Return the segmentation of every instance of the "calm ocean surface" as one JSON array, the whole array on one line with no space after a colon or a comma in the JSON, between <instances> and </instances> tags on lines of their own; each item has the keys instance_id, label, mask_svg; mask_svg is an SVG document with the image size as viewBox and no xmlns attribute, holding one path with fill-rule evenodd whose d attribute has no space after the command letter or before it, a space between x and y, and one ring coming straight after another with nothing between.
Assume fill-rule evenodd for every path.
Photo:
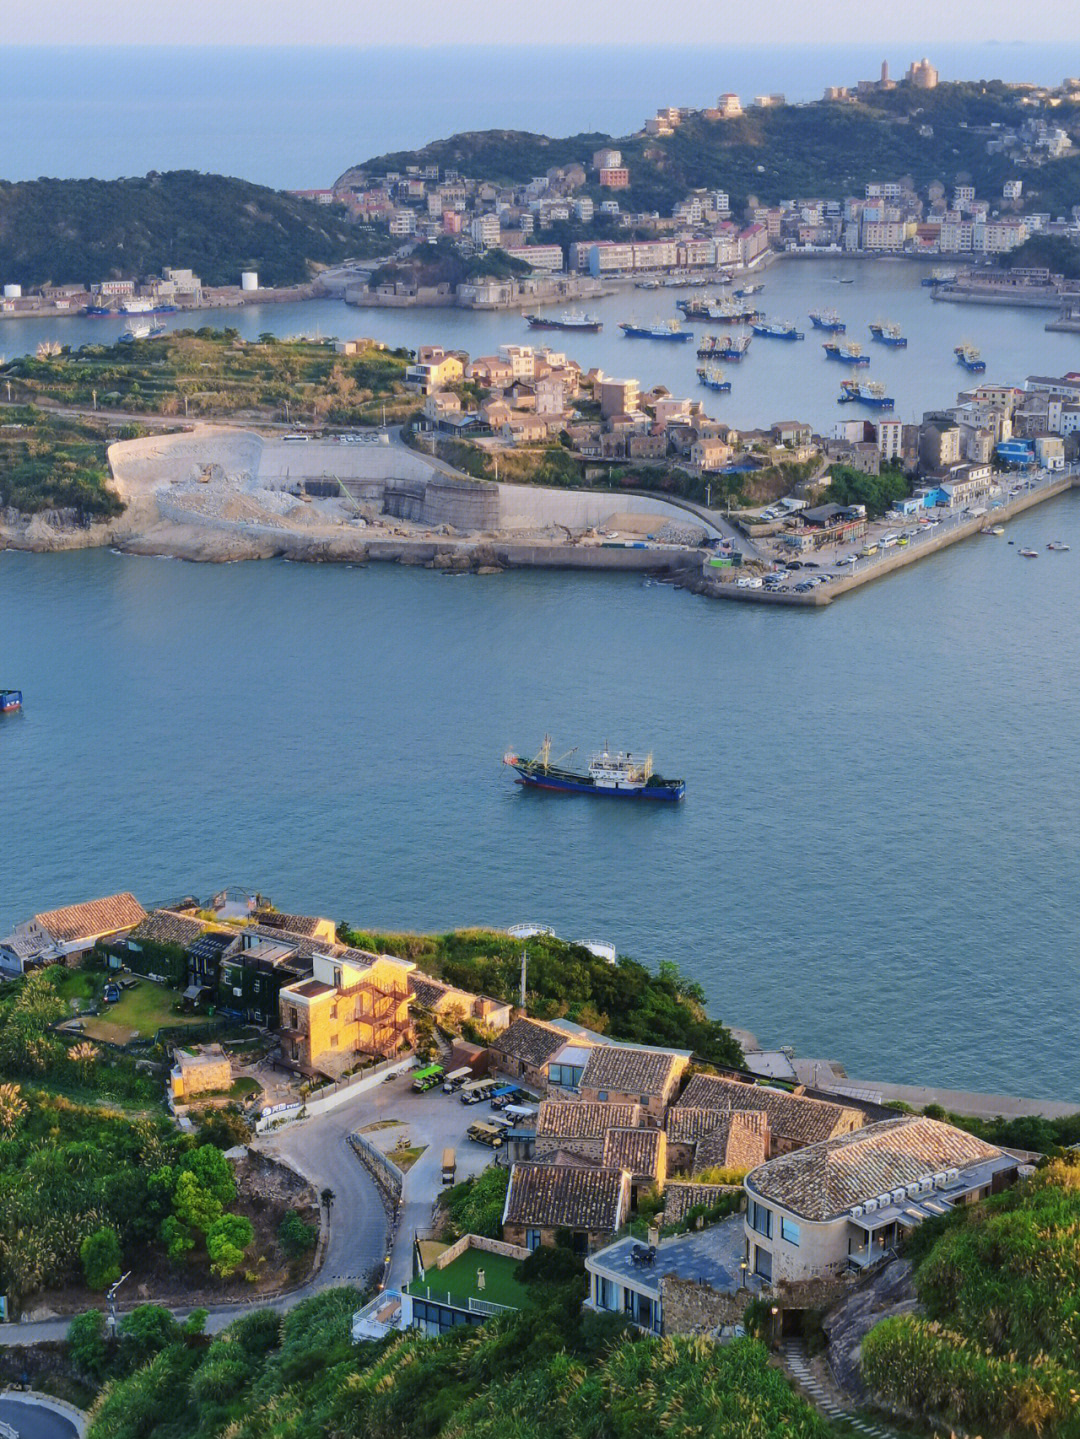
<instances>
[{"instance_id":1,"label":"calm ocean surface","mask_svg":"<svg viewBox=\"0 0 1080 1439\"><path fill-rule=\"evenodd\" d=\"M569 937L603 937L649 962L672 957L705 986L714 1013L805 1054L839 1057L854 1076L1080 1098L1077 1065L1080 665L1080 502L1072 493L1011 524L1008 539L977 538L816 614L719 604L625 578L528 573L451 581L426 572L259 563L215 567L85 552L54 556L0 554L3 682L24 687L26 710L0 722L0 925L44 907L128 886L148 901L234 882L260 886L282 906L378 925L424 928L537 919ZM654 750L660 771L686 775L689 795L682 807L645 808L521 793L498 762L507 746L535 746L549 730L558 751L600 743ZM1069 540L1070 554L1045 553L1049 538ZM1021 542L1043 550L1038 561L1020 562Z\"/></svg>"},{"instance_id":2,"label":"calm ocean surface","mask_svg":"<svg viewBox=\"0 0 1080 1439\"><path fill-rule=\"evenodd\" d=\"M179 167L225 173L281 188L325 187L349 166L390 150L413 148L459 131L495 128L530 130L557 136L598 130L618 135L637 130L659 105L711 105L719 92L784 92L793 102L819 98L825 86L876 77L886 56L896 76L926 49L918 38L905 47L865 45L796 48L744 45L681 47L558 46L514 50L494 42L472 47L354 49L347 47L229 48L98 48L0 47L0 92L4 97L4 124L0 142L0 177L14 181L42 176L111 178ZM1080 70L1080 46L974 43L934 47L932 58L944 79L998 78L1055 84Z\"/></svg>"}]
</instances>

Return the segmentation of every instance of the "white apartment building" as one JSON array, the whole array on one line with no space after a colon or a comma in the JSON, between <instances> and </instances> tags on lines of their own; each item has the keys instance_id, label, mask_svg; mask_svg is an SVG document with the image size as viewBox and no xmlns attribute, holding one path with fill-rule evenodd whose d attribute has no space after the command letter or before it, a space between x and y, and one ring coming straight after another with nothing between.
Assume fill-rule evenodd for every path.
<instances>
[{"instance_id":1,"label":"white apartment building","mask_svg":"<svg viewBox=\"0 0 1080 1439\"><path fill-rule=\"evenodd\" d=\"M493 212L475 216L470 225L470 234L474 243L485 248L491 248L499 245L501 236L501 228L499 216Z\"/></svg>"}]
</instances>

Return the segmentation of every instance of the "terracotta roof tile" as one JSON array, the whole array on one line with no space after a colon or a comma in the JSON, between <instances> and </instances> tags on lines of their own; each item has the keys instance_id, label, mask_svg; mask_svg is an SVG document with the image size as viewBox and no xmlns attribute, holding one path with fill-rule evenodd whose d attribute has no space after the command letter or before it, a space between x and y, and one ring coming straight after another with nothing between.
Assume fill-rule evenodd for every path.
<instances>
[{"instance_id":1,"label":"terracotta roof tile","mask_svg":"<svg viewBox=\"0 0 1080 1439\"><path fill-rule=\"evenodd\" d=\"M146 918L146 911L130 892L122 892L111 896L34 915L34 922L60 943L106 935L132 928Z\"/></svg>"},{"instance_id":2,"label":"terracotta roof tile","mask_svg":"<svg viewBox=\"0 0 1080 1439\"><path fill-rule=\"evenodd\" d=\"M449 987L426 975L415 973L409 976L409 989L412 997L420 1007L427 1009L435 1009L449 991Z\"/></svg>"},{"instance_id":3,"label":"terracotta roof tile","mask_svg":"<svg viewBox=\"0 0 1080 1439\"><path fill-rule=\"evenodd\" d=\"M580 1102L569 1100L543 1100L538 1107L536 1135L564 1139L600 1139L612 1127L635 1128L640 1122L641 1112L637 1104L615 1104Z\"/></svg>"},{"instance_id":4,"label":"terracotta roof tile","mask_svg":"<svg viewBox=\"0 0 1080 1439\"><path fill-rule=\"evenodd\" d=\"M722 1077L698 1074L693 1077L677 1103L679 1108L711 1108L717 1110L761 1110L767 1114L771 1135L800 1145L812 1143L863 1127L865 1117L862 1112L835 1103L798 1096L768 1086L747 1084Z\"/></svg>"},{"instance_id":5,"label":"terracotta roof tile","mask_svg":"<svg viewBox=\"0 0 1080 1439\"><path fill-rule=\"evenodd\" d=\"M733 1111L721 1116L721 1123L698 1142L694 1156L693 1173L712 1168L743 1170L751 1170L764 1163L768 1156L769 1133L767 1115L762 1111Z\"/></svg>"},{"instance_id":6,"label":"terracotta roof tile","mask_svg":"<svg viewBox=\"0 0 1080 1439\"><path fill-rule=\"evenodd\" d=\"M664 1094L679 1062L677 1056L660 1051L640 1050L617 1045L602 1045L592 1050L581 1080L581 1088L656 1096Z\"/></svg>"},{"instance_id":7,"label":"terracotta roof tile","mask_svg":"<svg viewBox=\"0 0 1080 1439\"><path fill-rule=\"evenodd\" d=\"M723 1123L724 1112L711 1108L685 1107L680 1104L669 1108L665 1124L669 1144L695 1144Z\"/></svg>"},{"instance_id":8,"label":"terracotta roof tile","mask_svg":"<svg viewBox=\"0 0 1080 1439\"><path fill-rule=\"evenodd\" d=\"M155 943L176 945L186 949L203 935L208 926L202 921L178 914L168 910L154 910L132 930L128 938L136 942L145 941Z\"/></svg>"},{"instance_id":9,"label":"terracotta roof tile","mask_svg":"<svg viewBox=\"0 0 1080 1439\"><path fill-rule=\"evenodd\" d=\"M660 1171L662 1151L666 1144L666 1138L660 1129L612 1128L605 1133L602 1161L603 1167L629 1170L633 1176L656 1178Z\"/></svg>"},{"instance_id":10,"label":"terracotta roof tile","mask_svg":"<svg viewBox=\"0 0 1080 1439\"><path fill-rule=\"evenodd\" d=\"M285 914L272 910L262 909L255 912L254 919L257 924L270 928L283 930L291 934L309 939L318 937L318 927L323 921L321 917Z\"/></svg>"},{"instance_id":11,"label":"terracotta roof tile","mask_svg":"<svg viewBox=\"0 0 1080 1439\"><path fill-rule=\"evenodd\" d=\"M623 1174L617 1169L552 1165L532 1162L515 1164L511 1172L504 1222L538 1228L558 1227L615 1231L623 1217Z\"/></svg>"},{"instance_id":12,"label":"terracotta roof tile","mask_svg":"<svg viewBox=\"0 0 1080 1439\"><path fill-rule=\"evenodd\" d=\"M771 1160L748 1175L747 1184L760 1198L773 1200L810 1221L833 1219L857 1204L951 1168L961 1169L1000 1156L1002 1150L950 1125L920 1115L883 1121Z\"/></svg>"},{"instance_id":13,"label":"terracotta roof tile","mask_svg":"<svg viewBox=\"0 0 1080 1439\"><path fill-rule=\"evenodd\" d=\"M519 1060L534 1068L541 1066L560 1048L567 1042L566 1034L540 1021L523 1017L514 1021L499 1037L493 1048L506 1057Z\"/></svg>"}]
</instances>

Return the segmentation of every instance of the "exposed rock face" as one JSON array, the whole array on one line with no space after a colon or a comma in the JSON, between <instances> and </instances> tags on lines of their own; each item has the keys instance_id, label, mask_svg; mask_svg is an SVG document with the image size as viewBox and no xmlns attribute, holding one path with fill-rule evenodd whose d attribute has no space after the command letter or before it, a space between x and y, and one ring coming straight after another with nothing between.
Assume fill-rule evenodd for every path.
<instances>
[{"instance_id":1,"label":"exposed rock face","mask_svg":"<svg viewBox=\"0 0 1080 1439\"><path fill-rule=\"evenodd\" d=\"M824 1327L828 1342L828 1356L833 1372L841 1385L855 1400L864 1401L868 1396L860 1375L861 1343L866 1334L886 1317L913 1312L918 1306L912 1281L910 1263L897 1258L879 1271L867 1282L856 1289L825 1318Z\"/></svg>"}]
</instances>

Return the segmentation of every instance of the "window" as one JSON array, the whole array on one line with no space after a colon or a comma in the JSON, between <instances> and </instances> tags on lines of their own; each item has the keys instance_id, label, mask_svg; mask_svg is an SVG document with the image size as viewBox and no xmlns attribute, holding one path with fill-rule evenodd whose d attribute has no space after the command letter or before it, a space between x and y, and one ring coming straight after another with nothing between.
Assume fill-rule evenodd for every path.
<instances>
[{"instance_id":1,"label":"window","mask_svg":"<svg viewBox=\"0 0 1080 1439\"><path fill-rule=\"evenodd\" d=\"M772 1282L772 1257L770 1251L759 1245L755 1247L755 1262L754 1271L756 1275L768 1282Z\"/></svg>"},{"instance_id":2,"label":"window","mask_svg":"<svg viewBox=\"0 0 1080 1439\"><path fill-rule=\"evenodd\" d=\"M748 1221L751 1229L767 1238L773 1238L773 1215L771 1210L751 1199L748 1208Z\"/></svg>"},{"instance_id":3,"label":"window","mask_svg":"<svg viewBox=\"0 0 1080 1439\"><path fill-rule=\"evenodd\" d=\"M797 1247L800 1243L801 1234L800 1227L798 1224L786 1218L781 1217L781 1239L790 1244Z\"/></svg>"},{"instance_id":4,"label":"window","mask_svg":"<svg viewBox=\"0 0 1080 1439\"><path fill-rule=\"evenodd\" d=\"M639 1095L640 1103L642 1107L647 1109L649 1104L649 1096L645 1095Z\"/></svg>"},{"instance_id":5,"label":"window","mask_svg":"<svg viewBox=\"0 0 1080 1439\"><path fill-rule=\"evenodd\" d=\"M330 1048L337 1048L339 1044L339 1037L336 1033L330 1036Z\"/></svg>"},{"instance_id":6,"label":"window","mask_svg":"<svg viewBox=\"0 0 1080 1439\"><path fill-rule=\"evenodd\" d=\"M595 1276L595 1292L596 1304L599 1309L614 1311L617 1307L615 1295L615 1286L611 1280L600 1276Z\"/></svg>"},{"instance_id":7,"label":"window","mask_svg":"<svg viewBox=\"0 0 1080 1439\"><path fill-rule=\"evenodd\" d=\"M608 1091L598 1091L598 1101L605 1104L608 1100Z\"/></svg>"},{"instance_id":8,"label":"window","mask_svg":"<svg viewBox=\"0 0 1080 1439\"><path fill-rule=\"evenodd\" d=\"M330 1019L335 1021L338 1017L338 1006L335 1002L330 1008Z\"/></svg>"},{"instance_id":9,"label":"window","mask_svg":"<svg viewBox=\"0 0 1080 1439\"><path fill-rule=\"evenodd\" d=\"M290 1008L288 1012L289 1018L289 1026L294 1029L298 1028L298 1012L296 1008Z\"/></svg>"},{"instance_id":10,"label":"window","mask_svg":"<svg viewBox=\"0 0 1080 1439\"><path fill-rule=\"evenodd\" d=\"M525 1245L531 1251L537 1250L541 1244L541 1231L538 1229L527 1229L525 1235Z\"/></svg>"}]
</instances>

